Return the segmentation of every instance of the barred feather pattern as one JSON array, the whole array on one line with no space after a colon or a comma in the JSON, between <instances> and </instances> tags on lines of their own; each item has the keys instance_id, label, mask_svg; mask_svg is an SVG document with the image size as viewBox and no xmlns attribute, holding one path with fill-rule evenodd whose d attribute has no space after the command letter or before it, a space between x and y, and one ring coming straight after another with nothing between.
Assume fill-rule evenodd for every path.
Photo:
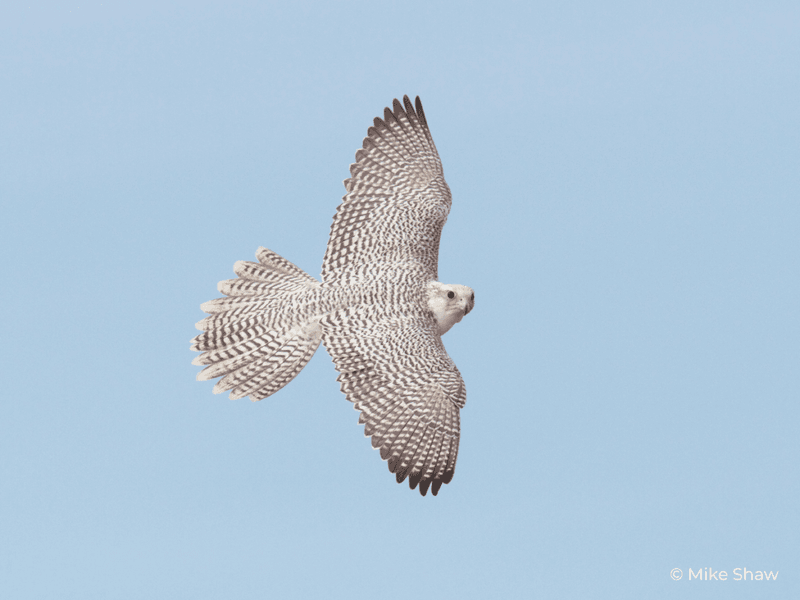
<instances>
[{"instance_id":1,"label":"barred feather pattern","mask_svg":"<svg viewBox=\"0 0 800 600\"><path fill-rule=\"evenodd\" d=\"M416 304L382 306L375 304L334 311L322 318L323 340L336 365L342 390L360 413L359 423L365 424L365 435L372 438L372 446L378 450L399 483L408 478L412 490L418 486L424 496L430 488L435 496L443 483L449 483L453 476L457 457L460 428L460 410L466 402L466 391L460 373L446 352L436 331L436 322L432 314L423 310Z\"/></svg>"},{"instance_id":2,"label":"barred feather pattern","mask_svg":"<svg viewBox=\"0 0 800 600\"><path fill-rule=\"evenodd\" d=\"M449 307L445 325L439 312L451 296L443 296L434 304L433 293L447 294L437 280L439 240L451 206L451 194L418 96L413 106L407 95L373 122L345 182L346 193L333 219L320 283L269 249L258 249L258 263L239 261L233 267L238 278L220 282L218 290L226 296L200 306L209 315L196 325L203 332L192 341L192 349L201 352L194 362L205 367L197 379L221 378L214 387L214 393L231 390L230 397L260 400L279 390L296 376L323 341L339 372L340 387L359 414L359 422L399 483L406 480L424 496L430 488L435 496L443 484L452 481L459 447L460 411L466 403L466 391L461 375L442 344L441 335L474 306L474 294L464 286L450 286L467 291L456 309Z\"/></svg>"},{"instance_id":3,"label":"barred feather pattern","mask_svg":"<svg viewBox=\"0 0 800 600\"><path fill-rule=\"evenodd\" d=\"M322 271L322 282L336 281L340 283L360 280L357 270L367 264L376 264L386 268L392 266L395 276L411 277L421 283L437 279L438 252L440 235L451 206L451 194L443 175L442 166L419 99L416 100L416 111L406 95L402 104L394 99L393 109L385 108L383 119L376 118L350 168L351 177L344 182L347 192L334 217Z\"/></svg>"},{"instance_id":4,"label":"barred feather pattern","mask_svg":"<svg viewBox=\"0 0 800 600\"><path fill-rule=\"evenodd\" d=\"M321 284L276 253L262 247L257 252L258 263L239 261L233 267L239 278L220 282L218 290L228 296L202 304L201 308L211 315L197 323L197 328L204 332L194 338L190 349L203 352L194 359L193 364L207 366L197 375L198 381L221 377L213 389L215 394L230 390L230 399L237 399L249 396L254 401L263 399L276 392L292 380L308 362L320 344Z\"/></svg>"}]
</instances>

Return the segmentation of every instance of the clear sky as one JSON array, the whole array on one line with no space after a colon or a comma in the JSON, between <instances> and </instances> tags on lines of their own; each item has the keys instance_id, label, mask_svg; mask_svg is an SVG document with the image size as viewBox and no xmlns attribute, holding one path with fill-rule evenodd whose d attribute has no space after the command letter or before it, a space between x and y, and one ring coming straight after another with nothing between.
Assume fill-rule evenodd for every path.
<instances>
[{"instance_id":1,"label":"clear sky","mask_svg":"<svg viewBox=\"0 0 800 600\"><path fill-rule=\"evenodd\" d=\"M0 163L3 393L0 414L0 584L3 598L460 598L787 598L800 596L800 28L798 2L169 2L11 2L0 10ZM189 346L202 302L218 296L215 285L263 244L317 277L349 164L374 117L401 95L421 96L454 199L441 244L439 277L475 288L476 308L443 338L468 387L455 480L433 498L399 486L364 436L324 348L291 385L259 404L212 395L210 382L197 382ZM777 581L735 581L736 569L778 572ZM727 581L689 579L690 570L726 571Z\"/></svg>"}]
</instances>

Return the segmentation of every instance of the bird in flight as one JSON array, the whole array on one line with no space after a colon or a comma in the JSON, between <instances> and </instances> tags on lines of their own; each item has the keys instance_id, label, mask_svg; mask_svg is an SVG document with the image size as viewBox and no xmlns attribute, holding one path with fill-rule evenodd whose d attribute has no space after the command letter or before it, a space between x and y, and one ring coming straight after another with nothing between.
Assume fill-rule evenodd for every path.
<instances>
[{"instance_id":1,"label":"bird in flight","mask_svg":"<svg viewBox=\"0 0 800 600\"><path fill-rule=\"evenodd\" d=\"M460 410L467 400L463 378L443 346L441 337L474 308L474 291L466 286L439 283L437 270L440 236L451 206L451 194L418 96L413 106L407 95L373 122L350 168L351 177L343 182L347 191L334 217L320 282L271 250L261 247L256 251L257 262L239 261L233 266L237 278L219 282L218 291L226 296L200 305L209 315L195 325L202 333L194 338L190 349L201 352L192 362L206 366L198 375L198 381L222 377L214 386L214 394L230 390L230 399L262 400L281 389L301 371L323 341L336 367L342 392L360 413L359 422L400 484L406 479L425 496L429 487L434 495L454 477L460 434Z\"/></svg>"}]
</instances>

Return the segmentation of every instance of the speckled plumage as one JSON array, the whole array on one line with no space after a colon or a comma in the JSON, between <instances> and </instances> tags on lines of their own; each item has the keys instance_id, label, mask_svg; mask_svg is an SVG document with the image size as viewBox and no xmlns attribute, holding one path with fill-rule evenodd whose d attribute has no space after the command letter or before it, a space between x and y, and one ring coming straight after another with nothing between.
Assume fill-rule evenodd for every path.
<instances>
[{"instance_id":1,"label":"speckled plumage","mask_svg":"<svg viewBox=\"0 0 800 600\"><path fill-rule=\"evenodd\" d=\"M210 315L196 325L204 332L192 341L192 349L203 352L193 362L208 366L197 375L200 380L219 378L213 392L231 391L230 398L264 399L296 377L323 341L338 370L341 389L361 414L359 421L399 482L408 478L412 490L418 485L423 496L430 488L434 495L453 478L460 436L460 411L467 399L462 377L442 345L441 336L474 307L474 295L470 287L438 283L437 271L439 239L451 205L451 195L418 97L415 108L406 95L403 104L394 99L393 109L385 109L383 119L376 118L350 168L351 178L344 182L347 192L334 217L320 283L269 249L258 249L258 263L239 261L233 268L239 278L220 282L219 291L227 296L201 305Z\"/></svg>"}]
</instances>

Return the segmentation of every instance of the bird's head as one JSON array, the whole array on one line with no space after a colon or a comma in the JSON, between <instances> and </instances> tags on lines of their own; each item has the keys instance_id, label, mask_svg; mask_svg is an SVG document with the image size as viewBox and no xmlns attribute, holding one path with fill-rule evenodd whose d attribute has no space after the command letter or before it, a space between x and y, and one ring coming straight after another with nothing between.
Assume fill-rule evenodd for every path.
<instances>
[{"instance_id":1,"label":"bird's head","mask_svg":"<svg viewBox=\"0 0 800 600\"><path fill-rule=\"evenodd\" d=\"M455 284L444 284L434 281L428 285L428 297L429 307L434 314L438 325L438 334L443 335L456 323L460 322L462 318L474 308L474 291L467 286Z\"/></svg>"}]
</instances>

